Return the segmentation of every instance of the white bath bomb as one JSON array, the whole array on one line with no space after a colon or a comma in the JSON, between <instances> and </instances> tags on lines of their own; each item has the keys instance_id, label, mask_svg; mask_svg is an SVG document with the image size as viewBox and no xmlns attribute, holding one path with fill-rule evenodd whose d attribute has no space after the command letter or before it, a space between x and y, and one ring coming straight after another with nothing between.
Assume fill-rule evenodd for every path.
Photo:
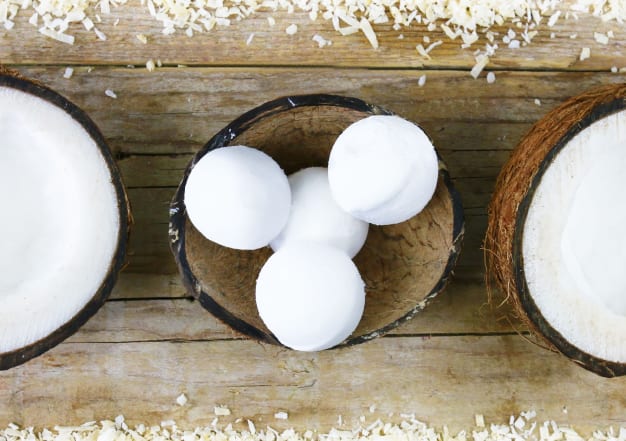
<instances>
[{"instance_id":1,"label":"white bath bomb","mask_svg":"<svg viewBox=\"0 0 626 441\"><path fill-rule=\"evenodd\" d=\"M358 121L347 128L337 139L331 151L328 169L330 188L333 196L339 206L356 217L372 224L381 225L400 223L414 216L424 208L433 196L438 181L438 160L434 147L426 134L416 125L397 116L375 115Z\"/></svg>"},{"instance_id":2,"label":"white bath bomb","mask_svg":"<svg viewBox=\"0 0 626 441\"><path fill-rule=\"evenodd\" d=\"M339 248L348 254L351 258L355 256L364 244L368 232L369 224L354 217L339 207L331 195L328 179L327 169L323 167L310 167L294 173L288 177L291 190L292 204L288 221L284 229L269 245L276 251L287 243L298 241L305 241L326 244Z\"/></svg>"},{"instance_id":3,"label":"white bath bomb","mask_svg":"<svg viewBox=\"0 0 626 441\"><path fill-rule=\"evenodd\" d=\"M266 325L282 344L293 349L304 351L317 351L333 347L347 338L357 326L363 313L365 298L364 284L356 267L346 253L328 245L300 242L288 243L270 257L261 270L256 285L256 302L260 316Z\"/></svg>"},{"instance_id":4,"label":"white bath bomb","mask_svg":"<svg viewBox=\"0 0 626 441\"><path fill-rule=\"evenodd\" d=\"M244 146L232 146L213 150L204 155L193 167L186 182L184 200L188 216L196 229L208 239L226 247L244 250L258 249L266 245L279 234L286 224L289 214L291 199L289 184L286 175L277 163L266 154L256 149Z\"/></svg>"}]
</instances>

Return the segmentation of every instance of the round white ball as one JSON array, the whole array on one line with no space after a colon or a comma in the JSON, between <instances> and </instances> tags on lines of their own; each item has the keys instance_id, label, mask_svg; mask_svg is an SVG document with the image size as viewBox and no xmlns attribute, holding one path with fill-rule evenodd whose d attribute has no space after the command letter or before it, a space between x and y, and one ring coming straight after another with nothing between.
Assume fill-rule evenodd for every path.
<instances>
[{"instance_id":1,"label":"round white ball","mask_svg":"<svg viewBox=\"0 0 626 441\"><path fill-rule=\"evenodd\" d=\"M328 179L327 169L323 167L310 167L291 174L288 178L291 190L292 200L291 210L287 224L280 234L269 245L276 251L287 243L299 241L305 241L326 244L340 249L347 253L352 259L362 247L367 237L369 224L354 217L339 207L331 195Z\"/></svg>"},{"instance_id":2,"label":"round white ball","mask_svg":"<svg viewBox=\"0 0 626 441\"><path fill-rule=\"evenodd\" d=\"M213 150L204 155L193 167L186 182L184 199L187 215L197 230L208 239L221 245L235 249L248 250L258 249L265 246L280 233L287 221L289 214L291 199L289 184L286 175L280 167L271 157L257 149L244 146L233 146Z\"/></svg>"},{"instance_id":3,"label":"round white ball","mask_svg":"<svg viewBox=\"0 0 626 441\"><path fill-rule=\"evenodd\" d=\"M339 206L356 217L372 224L383 225L399 223L409 219L421 211L431 199L437 186L438 174L438 159L434 147L426 134L416 125L397 116L375 115L358 121L348 127L337 139L331 151L328 169L330 187L332 194Z\"/></svg>"},{"instance_id":4,"label":"round white ball","mask_svg":"<svg viewBox=\"0 0 626 441\"><path fill-rule=\"evenodd\" d=\"M364 284L356 267L347 254L333 247L312 243L296 242L287 244L271 256L261 270L256 285L256 302L260 316L265 324L281 343L290 348L302 351L319 351L335 346L347 338L356 328L363 314L365 299Z\"/></svg>"}]
</instances>

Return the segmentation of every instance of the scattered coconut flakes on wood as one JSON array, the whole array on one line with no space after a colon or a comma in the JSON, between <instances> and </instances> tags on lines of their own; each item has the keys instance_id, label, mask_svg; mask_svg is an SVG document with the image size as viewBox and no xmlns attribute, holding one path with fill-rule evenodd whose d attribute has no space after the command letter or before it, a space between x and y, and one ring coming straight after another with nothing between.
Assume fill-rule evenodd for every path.
<instances>
[{"instance_id":1,"label":"scattered coconut flakes on wood","mask_svg":"<svg viewBox=\"0 0 626 441\"><path fill-rule=\"evenodd\" d=\"M87 15L95 10L97 5L104 5L103 0L0 0L0 24L8 29L13 27L13 20L17 15L19 11L25 11L34 10L27 23L37 27L41 34L66 44L74 44L74 36L67 32L72 24L81 23L88 30L94 29L93 22ZM110 13L110 6L119 6L128 0L108 0L104 8L106 13ZM40 18L43 23L40 26Z\"/></svg>"},{"instance_id":2,"label":"scattered coconut flakes on wood","mask_svg":"<svg viewBox=\"0 0 626 441\"><path fill-rule=\"evenodd\" d=\"M461 430L456 435L451 433L445 425L442 430L438 430L418 420L411 414L403 414L401 423L387 423L379 419L365 427L359 426L351 430L333 428L326 433L322 433L309 429L299 431L287 429L280 432L270 427L258 429L251 420L247 420L247 430L236 430L231 423L219 428L216 420L210 425L189 430L179 428L174 421L168 420L156 425L140 423L131 429L120 415L112 421L89 422L79 426L58 426L36 430L32 427L22 428L14 424L10 424L0 432L0 439L7 441L55 441L82 440L119 441L135 440L150 441L176 441L190 439L188 435L193 434L191 439L200 439L206 441L234 440L261 441L273 440L278 441L318 441L331 440L354 441L375 441L383 439L396 440L427 441L443 440L448 441L500 441L504 440L527 441L551 441L564 439L572 441L626 441L626 427L602 429L595 430L591 436L582 437L572 426L560 425L553 421L537 422L532 411L518 417L513 416L507 424L486 424L482 415L476 415L476 429Z\"/></svg>"},{"instance_id":3,"label":"scattered coconut flakes on wood","mask_svg":"<svg viewBox=\"0 0 626 441\"><path fill-rule=\"evenodd\" d=\"M375 49L379 44L372 24L391 23L395 31L416 24L425 24L429 33L441 29L451 41L459 37L463 40L462 47L468 48L482 37L493 43L492 27L509 23L522 31L520 40L507 35L509 48L515 49L530 42L537 32L534 28L539 25L544 17L548 17L547 26L554 26L561 17L577 19L579 13L588 13L605 21L614 20L620 22L626 21L626 7L620 2L609 2L605 0L577 0L571 3L560 0L541 1L537 0L492 0L486 4L477 5L476 0L421 0L417 2L407 2L403 0L271 0L258 1L254 0L197 0L192 2L177 0L142 0L150 15L163 23L163 33L169 35L182 28L188 36L212 30L216 26L229 26L233 20L243 20L258 11L270 11L285 10L292 14L296 9L306 12L313 21L321 16L325 20L332 20L334 28L344 36L361 31ZM93 29L99 39L103 40L107 37L95 27L87 15L97 8L101 14L109 14L112 7L126 4L126 0L0 0L0 17L0 24L9 29L13 27L15 17L20 10L31 9L36 11L28 22L36 26L40 17L50 17L39 30L42 34L67 44L73 44L75 38L66 32L72 23L81 21L88 30ZM607 44L611 34L594 35L599 44ZM431 47L425 48L417 48L419 54L428 58ZM485 48L488 56L493 56L497 46L492 44L491 49ZM290 25L288 33L297 32L297 25ZM266 17L270 26L275 24L273 17ZM101 22L100 16L95 13L96 22ZM339 21L348 26L338 26Z\"/></svg>"}]
</instances>

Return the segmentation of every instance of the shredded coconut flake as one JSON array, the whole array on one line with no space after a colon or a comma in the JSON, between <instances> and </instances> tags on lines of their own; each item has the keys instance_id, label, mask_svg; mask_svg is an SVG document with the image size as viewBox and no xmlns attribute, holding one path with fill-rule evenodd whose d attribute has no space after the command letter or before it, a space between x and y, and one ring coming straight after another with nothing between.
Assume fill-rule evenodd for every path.
<instances>
[{"instance_id":1,"label":"shredded coconut flake","mask_svg":"<svg viewBox=\"0 0 626 441\"><path fill-rule=\"evenodd\" d=\"M216 416L227 416L231 415L231 412L229 408L225 406L217 406L215 407L214 408L214 412Z\"/></svg>"},{"instance_id":2,"label":"shredded coconut flake","mask_svg":"<svg viewBox=\"0 0 626 441\"><path fill-rule=\"evenodd\" d=\"M555 13L551 15L548 21L548 26L551 27L555 25L559 18L561 14L561 11L556 11Z\"/></svg>"},{"instance_id":3,"label":"shredded coconut flake","mask_svg":"<svg viewBox=\"0 0 626 441\"><path fill-rule=\"evenodd\" d=\"M589 58L590 58L591 52L590 48L588 47L583 47L581 50L579 58L580 61L583 61Z\"/></svg>"},{"instance_id":4,"label":"shredded coconut flake","mask_svg":"<svg viewBox=\"0 0 626 441\"><path fill-rule=\"evenodd\" d=\"M187 396L183 393L182 393L176 398L176 402L179 406L183 406L187 404L188 400Z\"/></svg>"},{"instance_id":5,"label":"shredded coconut flake","mask_svg":"<svg viewBox=\"0 0 626 441\"><path fill-rule=\"evenodd\" d=\"M609 39L608 35L596 32L594 32L594 37L595 41L601 44L605 45L609 43Z\"/></svg>"},{"instance_id":6,"label":"shredded coconut flake","mask_svg":"<svg viewBox=\"0 0 626 441\"><path fill-rule=\"evenodd\" d=\"M95 26L93 29L98 39L104 41L107 39L106 35L97 28Z\"/></svg>"},{"instance_id":7,"label":"shredded coconut flake","mask_svg":"<svg viewBox=\"0 0 626 441\"><path fill-rule=\"evenodd\" d=\"M283 420L287 420L288 418L288 413L283 411L273 414L275 419Z\"/></svg>"},{"instance_id":8,"label":"shredded coconut flake","mask_svg":"<svg viewBox=\"0 0 626 441\"><path fill-rule=\"evenodd\" d=\"M476 58L476 63L473 67L470 72L471 76L475 79L478 78L478 77L484 68L489 62L489 58L488 56L483 54L479 54Z\"/></svg>"},{"instance_id":9,"label":"shredded coconut flake","mask_svg":"<svg viewBox=\"0 0 626 441\"><path fill-rule=\"evenodd\" d=\"M298 26L295 24L290 24L285 30L285 31L288 35L292 35L296 34L298 30Z\"/></svg>"},{"instance_id":10,"label":"shredded coconut flake","mask_svg":"<svg viewBox=\"0 0 626 441\"><path fill-rule=\"evenodd\" d=\"M361 29L369 42L374 49L378 49L378 41L375 33L369 21L363 16L359 24L360 29Z\"/></svg>"},{"instance_id":11,"label":"shredded coconut flake","mask_svg":"<svg viewBox=\"0 0 626 441\"><path fill-rule=\"evenodd\" d=\"M485 423L484 416L481 414L476 414L475 417L475 423L477 427L483 428L485 427Z\"/></svg>"},{"instance_id":12,"label":"shredded coconut flake","mask_svg":"<svg viewBox=\"0 0 626 441\"><path fill-rule=\"evenodd\" d=\"M427 77L425 76L427 75L421 75L418 80L418 85L419 87L423 87L425 85Z\"/></svg>"},{"instance_id":13,"label":"shredded coconut flake","mask_svg":"<svg viewBox=\"0 0 626 441\"><path fill-rule=\"evenodd\" d=\"M487 83L491 84L495 82L496 78L495 73L493 72L488 72L487 76L486 77Z\"/></svg>"},{"instance_id":14,"label":"shredded coconut flake","mask_svg":"<svg viewBox=\"0 0 626 441\"><path fill-rule=\"evenodd\" d=\"M106 89L105 91L105 95L111 98L116 99L117 97L116 93L112 90L110 89Z\"/></svg>"},{"instance_id":15,"label":"shredded coconut flake","mask_svg":"<svg viewBox=\"0 0 626 441\"><path fill-rule=\"evenodd\" d=\"M319 34L315 34L311 39L317 43L319 48L323 48L332 44L332 41L326 39L320 35Z\"/></svg>"},{"instance_id":16,"label":"shredded coconut flake","mask_svg":"<svg viewBox=\"0 0 626 441\"><path fill-rule=\"evenodd\" d=\"M70 67L66 67L63 76L64 78L69 79L72 77L74 70L74 69Z\"/></svg>"}]
</instances>

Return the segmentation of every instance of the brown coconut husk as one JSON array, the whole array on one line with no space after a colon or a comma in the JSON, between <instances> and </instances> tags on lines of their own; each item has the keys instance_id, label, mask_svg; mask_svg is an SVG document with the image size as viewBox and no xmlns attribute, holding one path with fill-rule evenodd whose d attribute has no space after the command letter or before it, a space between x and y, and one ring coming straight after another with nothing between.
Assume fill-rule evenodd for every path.
<instances>
[{"instance_id":1,"label":"brown coconut husk","mask_svg":"<svg viewBox=\"0 0 626 441\"><path fill-rule=\"evenodd\" d=\"M522 260L514 254L516 242L516 232L520 207L526 196L531 192L534 178L541 169L546 166L547 156L573 134L586 126L582 121L595 120L607 114L606 107L621 101L626 95L626 84L599 87L570 99L551 111L535 124L519 143L502 169L497 179L494 193L488 208L488 224L484 245L484 252L486 271L486 282L490 304L496 308L507 303L513 305L512 312L505 316L509 321L518 320L529 329L537 344L555 351L565 352L556 346L553 338L542 331L535 321L529 316L528 305L524 304L520 295L521 288L516 280L516 259ZM580 360L575 360L585 367L605 376L613 376L611 372L606 371L600 372ZM621 104L616 106L616 111L625 106ZM493 290L496 285L500 290Z\"/></svg>"},{"instance_id":2,"label":"brown coconut husk","mask_svg":"<svg viewBox=\"0 0 626 441\"><path fill-rule=\"evenodd\" d=\"M18 78L24 79L24 77L17 71L13 69L11 69L1 64L0 65L0 75L4 75L13 77Z\"/></svg>"}]
</instances>

